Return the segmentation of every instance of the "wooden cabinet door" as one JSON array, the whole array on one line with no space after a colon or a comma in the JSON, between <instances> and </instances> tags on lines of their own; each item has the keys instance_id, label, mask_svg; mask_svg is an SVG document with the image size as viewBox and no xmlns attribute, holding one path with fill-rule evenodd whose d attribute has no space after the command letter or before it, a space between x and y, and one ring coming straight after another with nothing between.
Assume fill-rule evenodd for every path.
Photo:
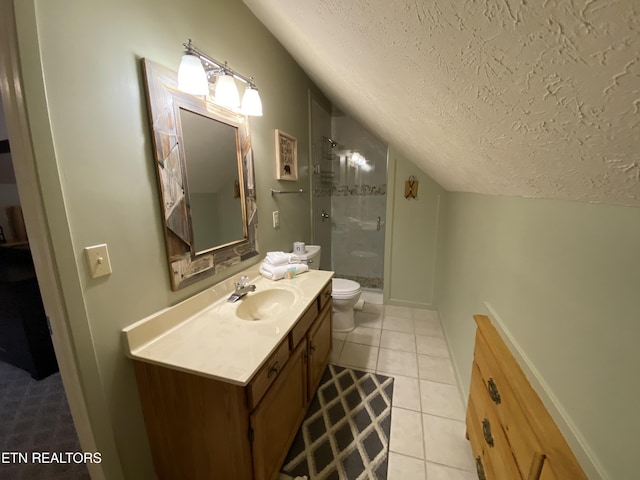
<instances>
[{"instance_id":1,"label":"wooden cabinet door","mask_svg":"<svg viewBox=\"0 0 640 480\"><path fill-rule=\"evenodd\" d=\"M279 469L283 461L306 411L307 377L306 365L303 359L306 348L306 342L301 342L291 356L285 366L258 405L251 416L251 423L253 431L253 441L252 445L255 480L269 480L277 478Z\"/></svg>"},{"instance_id":2,"label":"wooden cabinet door","mask_svg":"<svg viewBox=\"0 0 640 480\"><path fill-rule=\"evenodd\" d=\"M308 385L308 398L312 399L328 360L332 346L332 301L330 300L326 304L319 317L309 330L308 337L309 378Z\"/></svg>"}]
</instances>

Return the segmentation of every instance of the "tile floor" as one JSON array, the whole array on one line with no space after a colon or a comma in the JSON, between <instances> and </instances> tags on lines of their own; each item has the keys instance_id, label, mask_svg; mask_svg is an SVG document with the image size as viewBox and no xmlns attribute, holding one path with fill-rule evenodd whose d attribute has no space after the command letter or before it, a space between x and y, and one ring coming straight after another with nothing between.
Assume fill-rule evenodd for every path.
<instances>
[{"instance_id":1,"label":"tile floor","mask_svg":"<svg viewBox=\"0 0 640 480\"><path fill-rule=\"evenodd\" d=\"M452 365L437 312L425 310L376 304L365 302L363 310L356 312L356 328L350 333L335 333L331 361L336 364L393 376L395 378L391 430L388 480L476 480L475 467L469 443L465 438L464 405L456 384Z\"/></svg>"}]
</instances>

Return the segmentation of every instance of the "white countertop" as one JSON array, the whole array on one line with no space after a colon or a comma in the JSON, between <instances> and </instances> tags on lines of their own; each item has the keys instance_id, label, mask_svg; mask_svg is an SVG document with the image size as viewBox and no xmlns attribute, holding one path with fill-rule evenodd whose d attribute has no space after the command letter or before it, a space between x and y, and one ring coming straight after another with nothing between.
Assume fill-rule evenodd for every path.
<instances>
[{"instance_id":1,"label":"white countertop","mask_svg":"<svg viewBox=\"0 0 640 480\"><path fill-rule=\"evenodd\" d=\"M124 341L128 356L134 359L245 386L283 339L333 276L333 272L316 270L310 270L291 279L273 281L260 276L254 268L237 275L182 302L139 321L123 330ZM293 292L295 296L293 303L283 314L255 321L239 319L235 313L245 299L232 303L226 301L233 288L233 284L242 275L249 275L251 284L256 285L256 293L270 289L284 289Z\"/></svg>"}]
</instances>

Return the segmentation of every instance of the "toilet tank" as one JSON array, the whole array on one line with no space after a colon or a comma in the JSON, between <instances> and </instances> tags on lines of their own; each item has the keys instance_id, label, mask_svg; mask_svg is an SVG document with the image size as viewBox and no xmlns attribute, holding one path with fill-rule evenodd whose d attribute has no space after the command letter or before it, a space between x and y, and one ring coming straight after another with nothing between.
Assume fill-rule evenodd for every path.
<instances>
[{"instance_id":1,"label":"toilet tank","mask_svg":"<svg viewBox=\"0 0 640 480\"><path fill-rule=\"evenodd\" d=\"M318 245L305 245L305 253L298 255L303 263L307 263L310 269L319 269L320 263L321 247Z\"/></svg>"}]
</instances>

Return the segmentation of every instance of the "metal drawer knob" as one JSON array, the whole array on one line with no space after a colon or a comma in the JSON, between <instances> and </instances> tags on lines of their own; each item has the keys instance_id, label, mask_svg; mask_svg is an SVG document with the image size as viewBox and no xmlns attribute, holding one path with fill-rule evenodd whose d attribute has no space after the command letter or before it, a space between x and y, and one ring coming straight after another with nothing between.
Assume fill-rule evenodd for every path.
<instances>
[{"instance_id":1,"label":"metal drawer knob","mask_svg":"<svg viewBox=\"0 0 640 480\"><path fill-rule=\"evenodd\" d=\"M483 434L485 440L489 447L494 447L494 440L492 436L491 429L490 421L486 418L484 418L482 422L482 426Z\"/></svg>"},{"instance_id":2,"label":"metal drawer knob","mask_svg":"<svg viewBox=\"0 0 640 480\"><path fill-rule=\"evenodd\" d=\"M278 374L281 369L281 368L277 360L275 363L270 369L268 373L268 378L272 378L274 376Z\"/></svg>"},{"instance_id":3,"label":"metal drawer knob","mask_svg":"<svg viewBox=\"0 0 640 480\"><path fill-rule=\"evenodd\" d=\"M486 477L483 466L480 455L479 457L478 455L475 460L476 460L476 467L478 478L480 480L486 480Z\"/></svg>"},{"instance_id":4,"label":"metal drawer knob","mask_svg":"<svg viewBox=\"0 0 640 480\"><path fill-rule=\"evenodd\" d=\"M500 404L501 402L501 397L497 387L493 379L494 378L489 378L488 382L487 383L487 389L490 397L492 401L496 404Z\"/></svg>"}]
</instances>

